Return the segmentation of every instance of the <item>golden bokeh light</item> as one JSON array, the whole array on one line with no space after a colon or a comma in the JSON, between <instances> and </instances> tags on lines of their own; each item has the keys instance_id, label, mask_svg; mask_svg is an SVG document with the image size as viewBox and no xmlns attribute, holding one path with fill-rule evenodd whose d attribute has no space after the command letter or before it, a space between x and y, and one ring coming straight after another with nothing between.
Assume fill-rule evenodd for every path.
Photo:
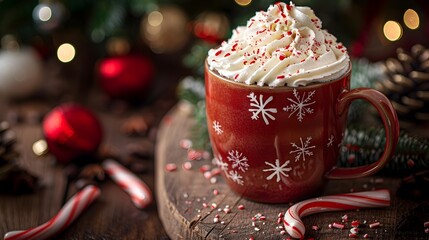
<instances>
[{"instance_id":1,"label":"golden bokeh light","mask_svg":"<svg viewBox=\"0 0 429 240\"><path fill-rule=\"evenodd\" d=\"M154 12L149 13L148 18L148 24L151 26L155 27L160 26L163 20L163 16L161 12L157 11L152 11Z\"/></svg>"},{"instance_id":2,"label":"golden bokeh light","mask_svg":"<svg viewBox=\"0 0 429 240\"><path fill-rule=\"evenodd\" d=\"M390 41L395 41L399 40L402 36L403 31L401 26L398 22L394 21L387 21L384 25L383 30L384 36Z\"/></svg>"},{"instance_id":3,"label":"golden bokeh light","mask_svg":"<svg viewBox=\"0 0 429 240\"><path fill-rule=\"evenodd\" d=\"M71 61L74 59L75 55L76 54L75 49L72 44L67 43L63 43L65 44L60 45L57 51L57 56L60 61L64 63L66 63Z\"/></svg>"},{"instance_id":4,"label":"golden bokeh light","mask_svg":"<svg viewBox=\"0 0 429 240\"><path fill-rule=\"evenodd\" d=\"M411 9L407 9L404 14L403 16L403 20L405 24L408 28L413 30L418 28L420 23L420 21L419 16L415 10Z\"/></svg>"},{"instance_id":5,"label":"golden bokeh light","mask_svg":"<svg viewBox=\"0 0 429 240\"><path fill-rule=\"evenodd\" d=\"M48 152L48 148L47 143L45 140L41 139L41 140L36 141L32 146L33 153L38 156L42 156Z\"/></svg>"},{"instance_id":6,"label":"golden bokeh light","mask_svg":"<svg viewBox=\"0 0 429 240\"><path fill-rule=\"evenodd\" d=\"M245 6L249 5L252 1L253 0L235 0L236 3L241 6Z\"/></svg>"}]
</instances>

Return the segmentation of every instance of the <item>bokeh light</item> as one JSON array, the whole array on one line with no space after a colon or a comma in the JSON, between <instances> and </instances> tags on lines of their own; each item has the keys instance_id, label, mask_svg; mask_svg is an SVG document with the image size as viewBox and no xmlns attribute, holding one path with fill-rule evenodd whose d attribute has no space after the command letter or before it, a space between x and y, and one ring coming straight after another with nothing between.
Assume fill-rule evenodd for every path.
<instances>
[{"instance_id":1,"label":"bokeh light","mask_svg":"<svg viewBox=\"0 0 429 240\"><path fill-rule=\"evenodd\" d=\"M57 56L60 61L64 63L66 63L71 61L74 59L75 55L76 54L75 49L72 44L67 43L63 43L65 44L60 45L57 51Z\"/></svg>"},{"instance_id":2,"label":"bokeh light","mask_svg":"<svg viewBox=\"0 0 429 240\"><path fill-rule=\"evenodd\" d=\"M51 19L52 15L52 11L50 7L46 6L42 6L44 7L41 7L38 13L38 16L41 21L45 22Z\"/></svg>"},{"instance_id":3,"label":"bokeh light","mask_svg":"<svg viewBox=\"0 0 429 240\"><path fill-rule=\"evenodd\" d=\"M245 6L249 5L252 1L253 0L235 0L236 3L241 6Z\"/></svg>"},{"instance_id":4,"label":"bokeh light","mask_svg":"<svg viewBox=\"0 0 429 240\"><path fill-rule=\"evenodd\" d=\"M40 156L41 156L47 153L48 152L48 148L47 143L45 140L42 139L37 141L32 145L32 149L35 155Z\"/></svg>"},{"instance_id":5,"label":"bokeh light","mask_svg":"<svg viewBox=\"0 0 429 240\"><path fill-rule=\"evenodd\" d=\"M401 26L398 22L394 21L387 21L384 25L383 30L384 36L390 41L395 41L399 40L402 36L403 31Z\"/></svg>"},{"instance_id":6,"label":"bokeh light","mask_svg":"<svg viewBox=\"0 0 429 240\"><path fill-rule=\"evenodd\" d=\"M154 27L160 26L163 20L163 16L161 12L157 11L154 11L148 14L148 24Z\"/></svg>"},{"instance_id":7,"label":"bokeh light","mask_svg":"<svg viewBox=\"0 0 429 240\"><path fill-rule=\"evenodd\" d=\"M420 21L419 16L415 10L411 9L407 9L404 14L403 19L403 20L405 24L408 28L413 30L418 28L419 27Z\"/></svg>"}]
</instances>

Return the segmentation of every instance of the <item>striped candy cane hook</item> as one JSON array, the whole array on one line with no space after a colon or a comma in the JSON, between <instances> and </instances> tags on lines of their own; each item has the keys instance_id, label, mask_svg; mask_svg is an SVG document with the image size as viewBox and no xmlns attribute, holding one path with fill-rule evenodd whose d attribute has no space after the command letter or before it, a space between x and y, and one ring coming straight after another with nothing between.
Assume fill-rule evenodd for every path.
<instances>
[{"instance_id":1,"label":"striped candy cane hook","mask_svg":"<svg viewBox=\"0 0 429 240\"><path fill-rule=\"evenodd\" d=\"M305 200L295 204L286 211L284 218L284 226L289 235L294 238L303 238L305 234L305 227L301 219L303 217L316 213L331 211L351 210L352 209L369 208L386 207L390 205L390 195L388 190L384 189L383 190L359 192L326 196Z\"/></svg>"},{"instance_id":2,"label":"striped candy cane hook","mask_svg":"<svg viewBox=\"0 0 429 240\"><path fill-rule=\"evenodd\" d=\"M77 193L71 198L67 202L54 217L47 222L37 227L26 230L12 231L5 234L4 240L39 240L51 238L65 229L98 197L100 193L100 189L97 186L89 185Z\"/></svg>"},{"instance_id":3,"label":"striped candy cane hook","mask_svg":"<svg viewBox=\"0 0 429 240\"><path fill-rule=\"evenodd\" d=\"M139 178L133 173L115 161L111 159L107 159L103 161L102 165L107 174L111 177L113 181L117 183L120 187L130 195L132 201L136 207L142 209L148 206L152 201L152 194L148 186Z\"/></svg>"}]
</instances>

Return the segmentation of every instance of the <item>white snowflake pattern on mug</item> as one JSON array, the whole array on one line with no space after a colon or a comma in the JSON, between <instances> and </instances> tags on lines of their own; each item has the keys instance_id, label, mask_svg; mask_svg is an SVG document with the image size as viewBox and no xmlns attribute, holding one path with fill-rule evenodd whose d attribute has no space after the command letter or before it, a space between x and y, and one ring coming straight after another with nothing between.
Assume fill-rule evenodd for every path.
<instances>
[{"instance_id":1,"label":"white snowflake pattern on mug","mask_svg":"<svg viewBox=\"0 0 429 240\"><path fill-rule=\"evenodd\" d=\"M265 162L265 164L269 166L271 168L264 169L261 171L266 172L273 172L265 179L269 180L273 179L274 176L276 176L276 182L279 182L281 178L281 174L282 175L285 177L289 177L290 176L286 173L292 170L292 168L288 166L290 162L289 160L285 161L286 162L281 165L279 159L275 159L275 164L273 164L269 162Z\"/></svg>"},{"instance_id":2,"label":"white snowflake pattern on mug","mask_svg":"<svg viewBox=\"0 0 429 240\"><path fill-rule=\"evenodd\" d=\"M265 101L262 94L259 95L259 100L258 100L256 95L252 92L247 96L250 100L250 104L251 108L249 108L249 111L253 113L251 119L256 120L258 120L260 116L261 115L266 125L269 125L269 121L268 118L275 121L275 117L271 114L276 113L277 113L277 109L275 108L268 108L267 105L273 100L273 96L268 97Z\"/></svg>"},{"instance_id":3,"label":"white snowflake pattern on mug","mask_svg":"<svg viewBox=\"0 0 429 240\"><path fill-rule=\"evenodd\" d=\"M215 120L211 123L213 124L212 126L217 135L221 135L223 132L222 127L220 123L217 121Z\"/></svg>"},{"instance_id":4,"label":"white snowflake pattern on mug","mask_svg":"<svg viewBox=\"0 0 429 240\"><path fill-rule=\"evenodd\" d=\"M230 178L232 178L230 179L240 185L243 185L244 183L245 182L241 179L243 178L238 172L234 170L230 170L228 173L227 177Z\"/></svg>"},{"instance_id":5,"label":"white snowflake pattern on mug","mask_svg":"<svg viewBox=\"0 0 429 240\"><path fill-rule=\"evenodd\" d=\"M333 146L334 142L334 136L332 133L331 135L328 139L327 147L329 147Z\"/></svg>"},{"instance_id":6,"label":"white snowflake pattern on mug","mask_svg":"<svg viewBox=\"0 0 429 240\"><path fill-rule=\"evenodd\" d=\"M232 165L231 165L233 169L237 168L243 172L247 171L249 167L248 160L246 156L243 156L243 153L241 153L236 150L232 150L228 152L229 156L227 158L231 163L232 161Z\"/></svg>"},{"instance_id":7,"label":"white snowflake pattern on mug","mask_svg":"<svg viewBox=\"0 0 429 240\"><path fill-rule=\"evenodd\" d=\"M296 149L291 151L290 152L291 155L292 153L296 154L295 156L295 162L300 161L298 160L302 159L302 161L306 161L305 155L306 156L312 156L313 154L312 148L313 149L315 149L315 145L310 145L311 143L312 137L310 136L311 137L307 137L305 142L303 142L303 140L300 136L300 145L297 145L295 142L291 143L292 147Z\"/></svg>"},{"instance_id":8,"label":"white snowflake pattern on mug","mask_svg":"<svg viewBox=\"0 0 429 240\"><path fill-rule=\"evenodd\" d=\"M310 106L316 103L316 101L311 101L311 100L314 95L316 91L314 90L309 92L307 96L306 97L306 93L302 93L301 97L295 87L293 90L293 94L295 98L295 99L290 98L286 98L292 103L282 109L284 110L282 111L289 112L290 110L289 119L292 115L296 115L298 121L301 122L307 114L311 114L315 111Z\"/></svg>"},{"instance_id":9,"label":"white snowflake pattern on mug","mask_svg":"<svg viewBox=\"0 0 429 240\"><path fill-rule=\"evenodd\" d=\"M229 164L226 162L224 162L222 157L219 153L218 156L213 160L215 160L215 164L219 167L219 169L223 171L226 178L230 179L236 183L240 185L242 185L244 184L243 177L237 170L229 170L228 172ZM240 160L241 168L245 169L244 168L243 166L247 166L246 169L247 170L249 166L247 163L247 157L246 160L244 162ZM238 158L242 160L244 159L242 158ZM238 167L238 166L239 165L235 166Z\"/></svg>"}]
</instances>

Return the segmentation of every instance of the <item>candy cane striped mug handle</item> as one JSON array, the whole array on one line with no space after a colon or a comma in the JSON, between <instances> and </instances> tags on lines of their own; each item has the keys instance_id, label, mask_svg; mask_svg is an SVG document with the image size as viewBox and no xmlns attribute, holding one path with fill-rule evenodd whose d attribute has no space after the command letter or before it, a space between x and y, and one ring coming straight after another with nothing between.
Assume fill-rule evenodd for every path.
<instances>
[{"instance_id":1,"label":"candy cane striped mug handle","mask_svg":"<svg viewBox=\"0 0 429 240\"><path fill-rule=\"evenodd\" d=\"M371 164L352 168L343 168L335 167L324 176L329 179L347 179L368 176L373 174L382 169L391 158L394 153L399 137L399 124L396 112L388 98L380 92L376 90L368 88L359 88L348 91L344 91L339 97L336 107L337 114L340 116L347 113L347 110L353 100L362 99L368 101L378 112L382 120L385 130L386 144L382 155L379 160Z\"/></svg>"}]
</instances>

